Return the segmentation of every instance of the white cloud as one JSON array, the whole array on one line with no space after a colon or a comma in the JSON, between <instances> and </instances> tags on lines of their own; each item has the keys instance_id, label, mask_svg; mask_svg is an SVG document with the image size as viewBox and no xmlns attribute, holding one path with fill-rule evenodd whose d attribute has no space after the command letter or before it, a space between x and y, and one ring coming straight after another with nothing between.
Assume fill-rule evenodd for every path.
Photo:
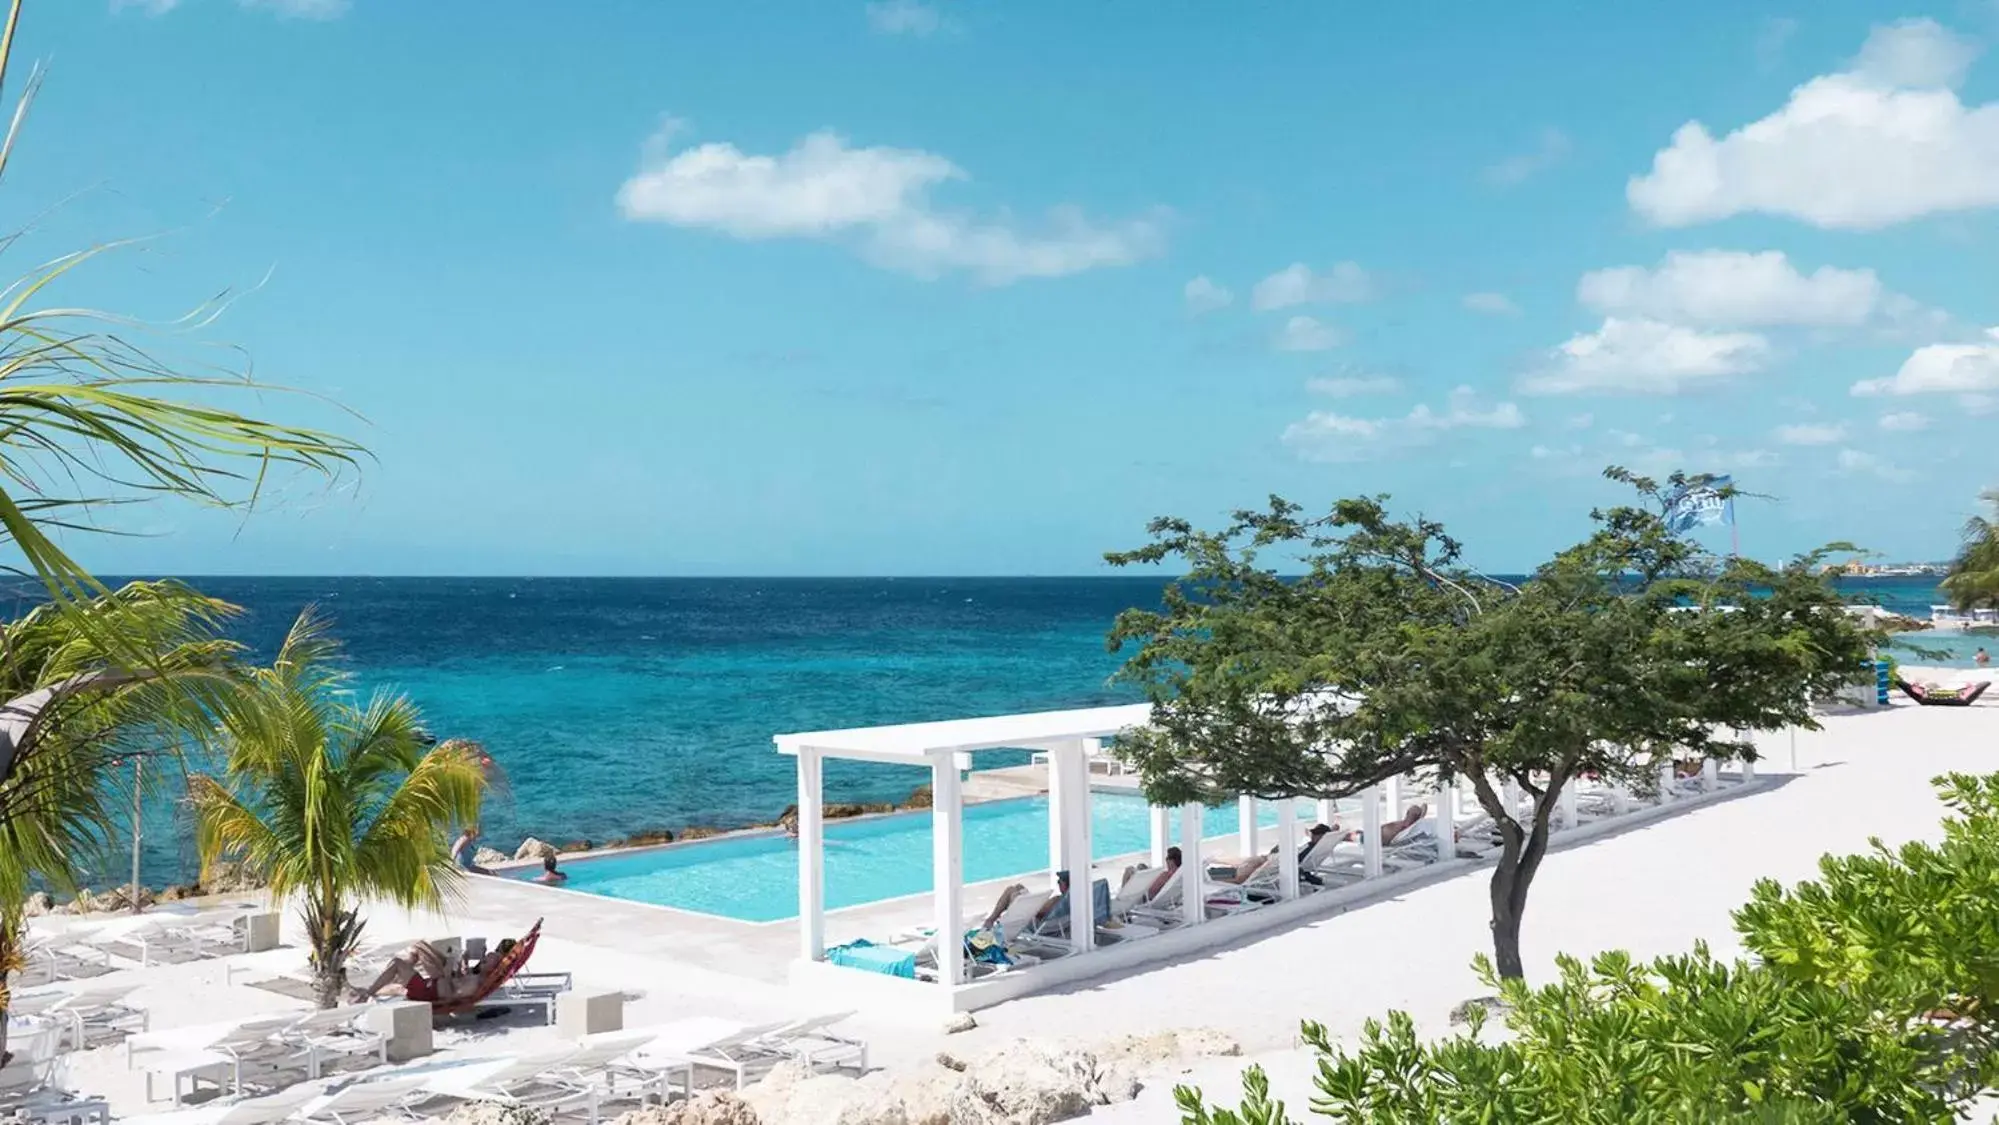
<instances>
[{"instance_id":1,"label":"white cloud","mask_svg":"<svg viewBox=\"0 0 1999 1125\"><path fill-rule=\"evenodd\" d=\"M1299 315L1291 317L1273 339L1273 347L1281 351L1311 352L1328 350L1337 346L1344 341L1344 334L1335 327L1327 325L1312 317Z\"/></svg>"},{"instance_id":2,"label":"white cloud","mask_svg":"<svg viewBox=\"0 0 1999 1125\"><path fill-rule=\"evenodd\" d=\"M934 8L914 0L882 0L866 4L866 13L870 26L879 33L927 36L937 31L942 25L942 19Z\"/></svg>"},{"instance_id":3,"label":"white cloud","mask_svg":"<svg viewBox=\"0 0 1999 1125\"><path fill-rule=\"evenodd\" d=\"M245 8L266 10L283 17L320 20L336 18L346 13L350 6L349 0L238 0L239 5Z\"/></svg>"},{"instance_id":4,"label":"white cloud","mask_svg":"<svg viewBox=\"0 0 1999 1125\"><path fill-rule=\"evenodd\" d=\"M1605 315L1642 317L1689 325L1744 327L1788 325L1813 326L1847 326L1865 323L1882 306L1885 289L1870 269L1849 270L1823 266L1808 275L1800 273L1781 251L1747 252L1712 250L1670 252L1658 267L1623 266L1586 273L1578 283L1577 298L1583 304Z\"/></svg>"},{"instance_id":5,"label":"white cloud","mask_svg":"<svg viewBox=\"0 0 1999 1125\"><path fill-rule=\"evenodd\" d=\"M1517 429L1527 424L1524 414L1510 401L1485 406L1471 387L1461 386L1450 392L1443 411L1434 411L1426 404L1419 404L1402 418L1366 419L1317 410L1286 428L1281 439L1305 460L1325 462L1357 461L1430 443L1442 432L1458 429Z\"/></svg>"},{"instance_id":6,"label":"white cloud","mask_svg":"<svg viewBox=\"0 0 1999 1125\"><path fill-rule=\"evenodd\" d=\"M1391 393L1400 389L1401 381L1393 376L1360 372L1314 378L1307 382L1307 389L1313 393L1335 398L1353 397Z\"/></svg>"},{"instance_id":7,"label":"white cloud","mask_svg":"<svg viewBox=\"0 0 1999 1125\"><path fill-rule=\"evenodd\" d=\"M1807 446L1835 444L1845 438L1847 430L1843 424L1824 424L1803 423L1778 426L1773 435L1781 444Z\"/></svg>"},{"instance_id":8,"label":"white cloud","mask_svg":"<svg viewBox=\"0 0 1999 1125\"><path fill-rule=\"evenodd\" d=\"M1570 429L1586 429L1591 427L1595 421L1592 413L1582 413L1571 416L1564 420L1564 427Z\"/></svg>"},{"instance_id":9,"label":"white cloud","mask_svg":"<svg viewBox=\"0 0 1999 1125\"><path fill-rule=\"evenodd\" d=\"M1517 185L1563 160L1572 148L1568 135L1551 126L1542 131L1533 150L1506 158L1486 168L1484 174L1489 183L1502 186Z\"/></svg>"},{"instance_id":10,"label":"white cloud","mask_svg":"<svg viewBox=\"0 0 1999 1125\"><path fill-rule=\"evenodd\" d=\"M848 240L871 263L926 278L961 270L988 284L1005 284L1025 278L1063 276L1101 267L1126 265L1162 252L1165 236L1155 216L1100 226L1071 206L1053 208L1043 229L1028 232L1006 219L989 221L935 207L928 196L937 185L969 177L946 158L919 150L852 146L830 131L815 132L777 156L747 154L727 142L669 151L678 122L668 122L650 145L638 171L621 186L616 199L626 219L715 230L743 239L799 238Z\"/></svg>"},{"instance_id":11,"label":"white cloud","mask_svg":"<svg viewBox=\"0 0 1999 1125\"><path fill-rule=\"evenodd\" d=\"M1767 18L1753 46L1759 67L1765 70L1773 69L1780 62L1790 41L1798 29L1799 23L1796 19L1784 17Z\"/></svg>"},{"instance_id":12,"label":"white cloud","mask_svg":"<svg viewBox=\"0 0 1999 1125\"><path fill-rule=\"evenodd\" d=\"M1916 349L1892 377L1855 382L1850 390L1860 396L1883 395L1903 396L1938 393L1951 393L1968 396L1999 391L1999 328L1988 329L1984 342L1930 344Z\"/></svg>"},{"instance_id":13,"label":"white cloud","mask_svg":"<svg viewBox=\"0 0 1999 1125\"><path fill-rule=\"evenodd\" d=\"M1187 282L1182 292L1186 308L1196 315L1223 309L1233 303L1234 297L1230 290L1201 275Z\"/></svg>"},{"instance_id":14,"label":"white cloud","mask_svg":"<svg viewBox=\"0 0 1999 1125\"><path fill-rule=\"evenodd\" d=\"M350 0L237 0L237 5L246 10L263 10L285 18L325 20L337 18L345 14L351 6ZM183 0L110 0L113 13L130 8L152 16L162 16L179 8Z\"/></svg>"},{"instance_id":15,"label":"white cloud","mask_svg":"<svg viewBox=\"0 0 1999 1125\"><path fill-rule=\"evenodd\" d=\"M1369 300L1376 294L1373 279L1363 267L1351 260L1335 263L1325 274L1317 274L1304 263L1295 263L1259 281L1252 291L1252 304L1258 311L1267 311L1307 304L1355 303Z\"/></svg>"},{"instance_id":16,"label":"white cloud","mask_svg":"<svg viewBox=\"0 0 1999 1125\"><path fill-rule=\"evenodd\" d=\"M1913 432L1925 429L1930 425L1928 417L1918 412L1897 412L1883 415L1878 422L1881 429L1898 432Z\"/></svg>"},{"instance_id":17,"label":"white cloud","mask_svg":"<svg viewBox=\"0 0 1999 1125\"><path fill-rule=\"evenodd\" d=\"M1959 88L1979 51L1976 44L1945 29L1931 18L1902 20L1873 28L1852 66L1852 72L1886 86L1914 88Z\"/></svg>"},{"instance_id":18,"label":"white cloud","mask_svg":"<svg viewBox=\"0 0 1999 1125\"><path fill-rule=\"evenodd\" d=\"M1768 341L1758 334L1739 332L1704 332L1651 319L1608 317L1597 332L1579 334L1549 352L1542 367L1519 380L1520 390L1533 394L1609 393L1670 394L1760 369L1768 361L1771 349Z\"/></svg>"},{"instance_id":19,"label":"white cloud","mask_svg":"<svg viewBox=\"0 0 1999 1125\"><path fill-rule=\"evenodd\" d=\"M1954 91L1975 51L1931 20L1916 20L1876 28L1850 70L1815 78L1796 88L1783 108L1717 139L1698 121L1677 129L1669 146L1656 154L1651 172L1630 179L1626 193L1632 209L1659 226L1684 226L1751 212L1780 215L1828 228L1873 229L1928 215L1999 205L1999 103L1967 107Z\"/></svg>"},{"instance_id":20,"label":"white cloud","mask_svg":"<svg viewBox=\"0 0 1999 1125\"><path fill-rule=\"evenodd\" d=\"M1914 479L1916 474L1893 464L1875 455L1850 448L1840 450L1837 459L1837 465L1842 472L1855 474L1864 473L1874 475L1889 481L1904 482Z\"/></svg>"},{"instance_id":21,"label":"white cloud","mask_svg":"<svg viewBox=\"0 0 1999 1125\"><path fill-rule=\"evenodd\" d=\"M1462 303L1467 310L1494 315L1517 315L1520 311L1518 305L1505 295L1497 292L1478 292L1465 295Z\"/></svg>"}]
</instances>

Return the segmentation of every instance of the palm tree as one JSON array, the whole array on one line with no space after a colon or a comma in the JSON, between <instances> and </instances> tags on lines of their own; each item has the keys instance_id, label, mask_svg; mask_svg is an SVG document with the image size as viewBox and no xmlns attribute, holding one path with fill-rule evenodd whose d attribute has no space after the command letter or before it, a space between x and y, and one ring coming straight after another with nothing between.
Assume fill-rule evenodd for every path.
<instances>
[{"instance_id":1,"label":"palm tree","mask_svg":"<svg viewBox=\"0 0 1999 1125\"><path fill-rule=\"evenodd\" d=\"M201 738L238 684L232 665L239 646L219 635L221 625L236 609L173 582L140 582L72 606L45 605L0 628L0 722L0 966L17 967L23 933L22 900L36 877L56 889L74 889L81 865L110 842L115 810L124 806L108 783L117 762L169 753L183 738ZM5 1052L4 1017L10 998L0 980L0 1053ZM128 659L140 641L155 646L135 668ZM103 642L107 635L125 639L114 651Z\"/></svg>"},{"instance_id":2,"label":"palm tree","mask_svg":"<svg viewBox=\"0 0 1999 1125\"><path fill-rule=\"evenodd\" d=\"M1982 492L1980 499L1994 513L1992 518L1974 514L1965 524L1960 549L1940 587L1957 610L1999 607L1999 488Z\"/></svg>"},{"instance_id":3,"label":"palm tree","mask_svg":"<svg viewBox=\"0 0 1999 1125\"><path fill-rule=\"evenodd\" d=\"M449 856L448 835L452 824L475 821L487 785L486 758L474 744L462 742L433 743L423 730L418 711L406 698L379 693L362 708L342 701L345 676L333 665L338 650L311 609L299 617L270 668L252 671L254 700L223 714L222 749L227 774L190 779L198 850L205 868L221 858L237 859L267 880L275 898L297 897L307 932L317 1001L324 1008L340 1003L347 963L363 929L359 906L371 898L412 907L439 907L462 875Z\"/></svg>"}]
</instances>

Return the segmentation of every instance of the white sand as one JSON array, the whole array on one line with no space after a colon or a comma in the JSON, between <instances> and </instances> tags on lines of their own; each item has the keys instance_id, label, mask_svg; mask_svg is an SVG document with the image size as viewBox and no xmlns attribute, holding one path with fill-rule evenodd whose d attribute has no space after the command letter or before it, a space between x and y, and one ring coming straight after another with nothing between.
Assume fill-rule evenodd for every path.
<instances>
[{"instance_id":1,"label":"white sand","mask_svg":"<svg viewBox=\"0 0 1999 1125\"><path fill-rule=\"evenodd\" d=\"M1643 956L1677 952L1704 938L1722 956L1737 950L1728 918L1760 877L1791 881L1810 877L1821 853L1858 851L1873 834L1889 842L1936 837L1941 813L1928 779L1946 770L1999 771L1999 706L1924 709L1903 703L1884 711L1829 717L1826 731L1797 735L1798 773L1740 798L1710 804L1551 854L1533 888L1523 939L1530 977L1548 975L1555 953L1625 948ZM1309 1095L1309 1058L1293 1048L1300 1019L1317 1019L1342 1036L1393 1007L1409 1010L1428 1031L1445 1031L1450 1008L1481 990L1468 969L1472 956L1488 948L1486 874L1479 869L1187 962L1082 984L978 1013L979 1029L955 1037L857 1020L879 1065L903 1067L945 1048L961 1055L1018 1036L1091 1040L1170 1027L1214 1027L1232 1034L1271 1069L1278 1091L1302 1115ZM644 994L627 1007L626 1024L632 1028L698 1014L758 1020L800 1014L779 987L593 946L568 931L544 941L536 966L574 970L579 988L619 988ZM302 965L294 919L286 918L286 950L139 972L155 1029L304 1006L243 982ZM450 919L411 918L396 910L371 911L370 940L462 933L507 936L521 921L460 908ZM145 1111L140 1075L127 1072L115 1046L79 1055L70 1070L73 1085L109 1097L120 1114ZM1139 1102L1099 1114L1112 1120L1171 1121L1170 1076L1162 1076ZM453 1049L489 1053L550 1036L548 1028L482 1029L475 1043L455 1036ZM1243 1059L1201 1065L1191 1078L1233 1098ZM1782 734L1763 738L1764 775L1787 774L1791 754ZM1925 678L1964 680L1961 670Z\"/></svg>"}]
</instances>

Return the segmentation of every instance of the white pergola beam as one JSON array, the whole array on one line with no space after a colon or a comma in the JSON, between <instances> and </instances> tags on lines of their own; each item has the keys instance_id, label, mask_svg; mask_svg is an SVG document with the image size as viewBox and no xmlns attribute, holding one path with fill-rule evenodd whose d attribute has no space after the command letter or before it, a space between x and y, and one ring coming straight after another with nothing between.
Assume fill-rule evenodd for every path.
<instances>
[{"instance_id":1,"label":"white pergola beam","mask_svg":"<svg viewBox=\"0 0 1999 1125\"><path fill-rule=\"evenodd\" d=\"M1047 750L1048 812L1048 886L1051 891L1056 889L1058 872L1066 867L1066 853L1065 826L1067 822L1066 806L1071 788L1069 779L1063 767L1063 755L1058 747Z\"/></svg>"},{"instance_id":2,"label":"white pergola beam","mask_svg":"<svg viewBox=\"0 0 1999 1125\"><path fill-rule=\"evenodd\" d=\"M1447 861L1455 857L1455 816L1453 808L1456 788L1455 783L1448 783L1440 779L1434 797L1434 806L1431 813L1436 840L1436 855L1440 862Z\"/></svg>"},{"instance_id":3,"label":"white pergola beam","mask_svg":"<svg viewBox=\"0 0 1999 1125\"><path fill-rule=\"evenodd\" d=\"M1277 837L1280 897L1286 901L1298 898L1300 893L1299 838L1296 810L1297 802L1295 798L1286 798L1278 802Z\"/></svg>"},{"instance_id":4,"label":"white pergola beam","mask_svg":"<svg viewBox=\"0 0 1999 1125\"><path fill-rule=\"evenodd\" d=\"M1238 799L1238 851L1243 858L1252 858L1262 853L1259 844L1257 800L1253 797L1245 795Z\"/></svg>"},{"instance_id":5,"label":"white pergola beam","mask_svg":"<svg viewBox=\"0 0 1999 1125\"><path fill-rule=\"evenodd\" d=\"M1067 844L1067 867L1070 872L1070 890L1067 904L1070 939L1074 952L1088 951L1094 944L1094 887L1090 814L1089 767L1087 742L1079 741L1058 751L1058 759L1064 767L1068 788L1064 806L1064 837Z\"/></svg>"},{"instance_id":6,"label":"white pergola beam","mask_svg":"<svg viewBox=\"0 0 1999 1125\"><path fill-rule=\"evenodd\" d=\"M1719 761L1711 756L1703 760L1701 786L1703 793L1713 793L1719 789Z\"/></svg>"},{"instance_id":7,"label":"white pergola beam","mask_svg":"<svg viewBox=\"0 0 1999 1125\"><path fill-rule=\"evenodd\" d=\"M1159 868L1164 866L1172 830L1170 810L1165 806L1151 805L1149 809L1150 842L1149 861L1151 867Z\"/></svg>"},{"instance_id":8,"label":"white pergola beam","mask_svg":"<svg viewBox=\"0 0 1999 1125\"><path fill-rule=\"evenodd\" d=\"M823 960L824 950L823 761L817 749L805 749L797 755L797 815L799 874L799 906L801 958L811 961Z\"/></svg>"},{"instance_id":9,"label":"white pergola beam","mask_svg":"<svg viewBox=\"0 0 1999 1125\"><path fill-rule=\"evenodd\" d=\"M948 750L931 754L934 886L933 897L936 957L940 983L952 988L964 980L963 930L963 852L962 791L954 754Z\"/></svg>"}]
</instances>

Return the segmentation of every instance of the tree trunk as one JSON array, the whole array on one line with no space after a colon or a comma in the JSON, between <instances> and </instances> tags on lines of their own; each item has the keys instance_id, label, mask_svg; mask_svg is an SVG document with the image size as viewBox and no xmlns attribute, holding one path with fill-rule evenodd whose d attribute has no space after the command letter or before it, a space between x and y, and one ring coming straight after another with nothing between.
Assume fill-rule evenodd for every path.
<instances>
[{"instance_id":1,"label":"tree trunk","mask_svg":"<svg viewBox=\"0 0 1999 1125\"><path fill-rule=\"evenodd\" d=\"M1536 788L1526 778L1515 777L1535 799L1532 824L1524 830L1482 771L1470 774L1481 804L1499 827L1502 847L1490 884L1492 938L1495 970L1502 980L1524 980L1524 969L1520 949L1520 928L1525 909L1528 890L1545 853L1551 815L1558 800L1561 786L1567 782L1566 771L1555 771L1546 790Z\"/></svg>"},{"instance_id":2,"label":"tree trunk","mask_svg":"<svg viewBox=\"0 0 1999 1125\"><path fill-rule=\"evenodd\" d=\"M313 982L315 1000L319 1009L329 1009L337 1007L343 1002L347 983L343 964L335 964L331 958L315 963Z\"/></svg>"},{"instance_id":3,"label":"tree trunk","mask_svg":"<svg viewBox=\"0 0 1999 1125\"><path fill-rule=\"evenodd\" d=\"M1490 921L1495 967L1501 980L1525 979L1520 950L1521 906L1524 906L1524 889L1516 859L1510 854L1504 854L1494 871L1491 882L1492 915ZM1516 849L1509 845L1504 851L1511 853Z\"/></svg>"}]
</instances>

